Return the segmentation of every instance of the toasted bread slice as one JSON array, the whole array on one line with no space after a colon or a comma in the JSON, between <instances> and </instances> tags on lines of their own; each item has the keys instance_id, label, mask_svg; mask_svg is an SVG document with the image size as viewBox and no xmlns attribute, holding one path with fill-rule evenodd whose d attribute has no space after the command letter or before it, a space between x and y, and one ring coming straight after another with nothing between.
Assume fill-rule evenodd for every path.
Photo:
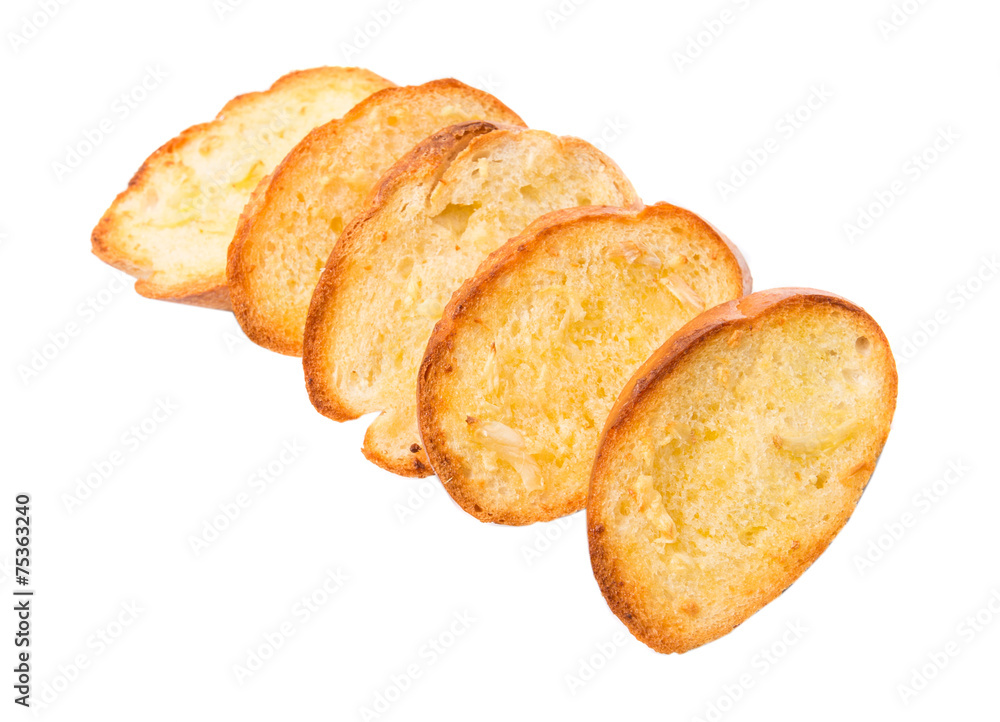
<instances>
[{"instance_id":1,"label":"toasted bread slice","mask_svg":"<svg viewBox=\"0 0 1000 722\"><path fill-rule=\"evenodd\" d=\"M431 464L456 503L479 520L508 524L524 524L549 520L583 509L599 434L618 393L636 368L676 330L707 308L749 293L752 280L741 255L721 234L691 212L663 203L636 210L603 208L577 209L549 214L495 252L451 298L429 342L419 374L417 401L420 432Z\"/></svg>"},{"instance_id":2,"label":"toasted bread slice","mask_svg":"<svg viewBox=\"0 0 1000 722\"><path fill-rule=\"evenodd\" d=\"M628 206L639 202L632 186L614 162L583 140L480 122L450 127L424 142L385 175L365 211L344 232L331 255L310 306L303 363L310 397L317 410L336 420L348 420L373 411L382 411L367 430L363 451L374 463L401 475L422 476L432 473L416 427L416 377L426 343L450 296L491 252L542 214L561 208L592 204Z\"/></svg>"},{"instance_id":3,"label":"toasted bread slice","mask_svg":"<svg viewBox=\"0 0 1000 722\"><path fill-rule=\"evenodd\" d=\"M889 344L876 322L860 308L839 297L818 290L792 288L757 293L706 312L681 329L636 372L616 402L605 427L593 467L588 504L588 533L594 574L610 606L638 639L659 652L684 652L726 634L785 590L825 549L850 517L873 471L888 434L896 400L897 374Z\"/></svg>"},{"instance_id":4,"label":"toasted bread slice","mask_svg":"<svg viewBox=\"0 0 1000 722\"><path fill-rule=\"evenodd\" d=\"M368 71L356 68L323 67L291 73L277 80L269 90L238 96L225 105L214 121L189 128L157 150L149 157L105 214L92 234L92 251L105 262L137 278L136 291L147 297L221 309L231 308L225 279L226 253L240 215L255 186L313 127L339 117L370 94L394 84Z\"/></svg>"},{"instance_id":5,"label":"toasted bread slice","mask_svg":"<svg viewBox=\"0 0 1000 722\"><path fill-rule=\"evenodd\" d=\"M369 194L382 174L418 143L443 127L479 118L523 127L521 119L492 95L448 78L417 86L394 88L377 93L357 106L342 119L315 129L295 148L268 179L264 179L242 217L229 252L228 278L236 317L251 341L283 354L300 355L309 302L324 265L342 229L361 211Z\"/></svg>"}]
</instances>

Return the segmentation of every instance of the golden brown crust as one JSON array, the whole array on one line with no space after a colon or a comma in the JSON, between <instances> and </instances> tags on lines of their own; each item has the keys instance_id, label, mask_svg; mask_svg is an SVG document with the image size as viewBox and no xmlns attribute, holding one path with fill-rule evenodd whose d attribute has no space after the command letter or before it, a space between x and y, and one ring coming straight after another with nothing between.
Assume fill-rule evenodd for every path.
<instances>
[{"instance_id":1,"label":"golden brown crust","mask_svg":"<svg viewBox=\"0 0 1000 722\"><path fill-rule=\"evenodd\" d=\"M272 173L261 179L240 216L234 238L227 250L227 262L226 271L227 287L233 312L237 319L253 318L256 310L251 294L241 291L241 284L249 275L249 268L242 252L245 244L254 233L254 227L259 210L265 205L267 192L273 179L289 156L285 158ZM280 337L271 334L259 324L249 324L254 330L255 337L250 336L247 327L243 327L244 332L257 344L285 355L297 355L294 348L290 348ZM296 152L298 146L290 154Z\"/></svg>"},{"instance_id":2,"label":"golden brown crust","mask_svg":"<svg viewBox=\"0 0 1000 722\"><path fill-rule=\"evenodd\" d=\"M521 121L519 117L498 99L468 86L454 79L448 78L428 82L419 86L393 87L374 93L356 106L342 118L330 122L313 130L291 151L272 173L270 179L261 181L261 196L254 210L242 215L228 253L227 277L235 315L247 336L257 344L282 354L297 356L303 354L304 340L300 335L301 329L288 329L260 311L261 301L253 279L254 265L250 257L254 252L258 240L255 226L262 213L266 213L286 188L286 175L291 175L302 162L336 143L342 128L368 113L371 106L400 98L413 98L430 91L450 90L473 93L494 105L496 114L510 117L512 124ZM378 188L386 185L380 180L368 196L370 205Z\"/></svg>"},{"instance_id":3,"label":"golden brown crust","mask_svg":"<svg viewBox=\"0 0 1000 722\"><path fill-rule=\"evenodd\" d=\"M854 473L842 480L854 495L854 504L842 508L831 525L833 532L827 536L812 539L803 544L796 540L789 551L770 560L773 566L781 570L779 583L730 599L730 618L693 629L680 625L672 629L651 622L642 612L647 602L624 581L613 549L609 549L604 540L606 529L596 503L591 503L587 512L588 541L594 575L609 606L637 638L655 650L664 653L684 652L725 635L783 592L812 564L829 545L849 518L874 469L887 437L886 431ZM760 292L718 306L702 314L679 330L638 369L617 400L604 427L594 463L589 492L592 501L604 492L602 484L614 462L613 455L618 436L627 435L632 417L641 414L644 404L653 402L657 388L680 363L700 345L719 334L729 334L738 329L750 327L765 315L782 312L803 305L841 307L856 317L862 326L888 348L889 344L881 328L864 310L843 298L827 292L804 288L784 288ZM890 352L886 375L889 403L884 424L887 430L895 407L898 379Z\"/></svg>"},{"instance_id":4,"label":"golden brown crust","mask_svg":"<svg viewBox=\"0 0 1000 722\"><path fill-rule=\"evenodd\" d=\"M137 279L134 287L136 292L140 295L147 298L186 304L199 307L228 311L232 310L228 289L225 285L221 285L216 281L209 280L173 286L168 290L150 283L145 279Z\"/></svg>"},{"instance_id":5,"label":"golden brown crust","mask_svg":"<svg viewBox=\"0 0 1000 722\"><path fill-rule=\"evenodd\" d=\"M732 265L730 272L741 281L741 295L751 291L752 281L745 259L732 242L697 215L685 209L665 203L645 206L638 200L629 208L601 206L578 207L554 211L539 218L488 256L473 275L453 295L431 336L418 373L418 422L424 447L433 468L454 500L468 513L481 521L509 525L523 525L556 519L583 509L586 505L587 489L582 487L563 503L534 509L521 507L486 508L471 488L458 460L449 453L444 432L439 424L434 399L439 387L447 384L446 377L452 370L447 360L453 348L453 340L463 322L467 323L468 309L482 297L506 274L516 269L526 255L542 251L549 239L587 219L620 219L622 223L642 223L652 216L683 218L686 222L709 230L707 237L715 237L727 251L719 259Z\"/></svg>"},{"instance_id":6,"label":"golden brown crust","mask_svg":"<svg viewBox=\"0 0 1000 722\"><path fill-rule=\"evenodd\" d=\"M232 310L224 272L205 274L190 282L156 282L149 277L154 274L148 259L134 256L123 251L115 241L124 231L118 210L128 197L145 187L149 181L155 179L154 173L158 166L172 164L176 155L187 146L198 141L216 128L228 114L255 103L260 97L317 74L328 72L331 68L314 68L291 72L279 78L267 90L244 93L229 100L219 112L214 120L189 127L162 145L147 158L130 180L125 190L119 193L91 233L92 253L106 263L136 278L135 290L144 297L222 310ZM338 73L354 75L381 85L392 86L391 82L363 68L337 68Z\"/></svg>"}]
</instances>

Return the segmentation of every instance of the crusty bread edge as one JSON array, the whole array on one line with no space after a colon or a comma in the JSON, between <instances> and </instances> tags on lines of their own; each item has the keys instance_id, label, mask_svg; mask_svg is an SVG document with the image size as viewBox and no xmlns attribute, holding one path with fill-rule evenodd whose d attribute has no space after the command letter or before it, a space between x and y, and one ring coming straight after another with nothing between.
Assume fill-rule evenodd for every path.
<instances>
[{"instance_id":1,"label":"crusty bread edge","mask_svg":"<svg viewBox=\"0 0 1000 722\"><path fill-rule=\"evenodd\" d=\"M842 307L858 317L889 349L891 401L887 422L891 423L898 390L898 376L888 340L877 322L860 307L835 294L808 288L782 288L759 292L736 301L727 302L705 312L680 329L641 366L626 385L612 409L601 436L591 475L590 490L592 494L600 476L614 462L607 457L605 444L623 430L631 413L680 362L703 342L716 335L756 319L783 306L804 300ZM746 605L733 600L733 614L729 620L724 620L690 635L672 635L644 622L635 611L640 605L615 570L615 562L601 543L602 526L594 516L594 506L587 509L588 542L594 576L609 606L635 637L654 650L663 653L683 653L723 636L780 595L785 589L775 587ZM793 566L789 567L787 576L793 584L830 544L852 515L855 507L847 507L835 521L833 534L814 547ZM887 438L883 436L869 465L868 476L862 483L862 491L869 481Z\"/></svg>"},{"instance_id":2,"label":"crusty bread edge","mask_svg":"<svg viewBox=\"0 0 1000 722\"><path fill-rule=\"evenodd\" d=\"M553 520L585 508L588 490L584 488L560 507L551 509L548 514L528 513L508 509L499 511L481 508L473 494L468 493L459 464L446 452L445 434L438 424L432 399L434 385L441 376L443 359L451 348L459 320L464 314L465 308L518 262L519 258L544 242L546 238L586 219L602 219L621 218L637 224L650 214L681 216L711 232L727 251L741 279L741 297L752 289L752 279L744 257L730 240L696 214L686 209L663 202L645 207L637 197L631 207L621 208L603 206L579 207L554 211L542 216L487 257L473 275L452 296L432 334L419 370L417 400L418 420L423 446L434 469L448 492L460 507L478 520L506 525L522 525Z\"/></svg>"},{"instance_id":3,"label":"crusty bread edge","mask_svg":"<svg viewBox=\"0 0 1000 722\"><path fill-rule=\"evenodd\" d=\"M377 91L360 102L341 118L332 120L314 129L297 144L267 178L262 179L259 184L261 196L256 206L242 215L227 253L226 275L234 313L244 332L256 344L276 352L293 356L303 356L305 342L303 338L292 339L282 330L276 330L271 322L258 313L254 292L250 285L250 272L245 256L255 236L254 227L258 212L269 206L269 196L273 189L281 185L284 168L294 165L300 157L311 154L313 145L322 142L342 125L365 113L371 104L381 102L384 96L402 91L445 89L467 89L491 98L499 110L507 111L514 119L520 117L496 97L451 78L443 78L417 86L396 86ZM391 167L369 193L369 204L385 181L394 171ZM354 223L350 220L341 235Z\"/></svg>"},{"instance_id":4,"label":"crusty bread edge","mask_svg":"<svg viewBox=\"0 0 1000 722\"><path fill-rule=\"evenodd\" d=\"M280 77L266 90L243 93L229 100L211 121L191 126L163 144L146 159L130 180L125 190L120 192L92 231L92 253L106 263L136 278L135 291L144 297L222 310L232 310L225 274L206 275L181 284L160 284L149 281L151 270L138 264L134 258L121 252L110 241L118 228L117 209L136 188L143 186L154 167L164 157L173 154L221 122L223 116L234 108L252 101L259 96L275 91L295 79L326 68L311 68L288 73ZM340 70L366 76L373 80L382 81L391 86L391 82L363 68L351 67Z\"/></svg>"}]
</instances>

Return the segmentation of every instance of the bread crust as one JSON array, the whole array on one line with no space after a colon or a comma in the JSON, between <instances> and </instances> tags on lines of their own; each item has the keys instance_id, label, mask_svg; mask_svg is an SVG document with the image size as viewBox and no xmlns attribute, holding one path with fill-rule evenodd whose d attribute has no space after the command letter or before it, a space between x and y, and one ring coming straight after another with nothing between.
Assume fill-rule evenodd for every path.
<instances>
[{"instance_id":1,"label":"bread crust","mask_svg":"<svg viewBox=\"0 0 1000 722\"><path fill-rule=\"evenodd\" d=\"M588 219L619 219L624 223L640 224L651 217L680 218L709 230L726 252L723 257L741 284L739 296L751 292L752 278L745 259L731 240L691 211L664 202L646 206L639 202L629 208L601 206L579 207L554 211L541 217L492 253L453 295L431 336L418 375L418 421L424 448L447 491L463 510L481 521L507 525L523 525L556 519L583 509L587 498L586 485L561 504L542 509L522 507L488 508L471 488L459 462L448 450L446 434L439 424L435 398L439 387L446 383L447 359L454 347L454 339L463 323L468 323L467 309L489 293L491 288L504 276L516 270L525 257L541 250L550 239Z\"/></svg>"},{"instance_id":2,"label":"bread crust","mask_svg":"<svg viewBox=\"0 0 1000 722\"><path fill-rule=\"evenodd\" d=\"M864 463L867 474L856 474L850 478L857 486L853 503L844 507L831 525L832 533L802 548L802 552L787 561L776 582L749 598L734 597L730 600L731 614L728 619L694 629L665 629L648 619L644 613L645 601L624 581L615 552L604 544L605 524L594 500L605 493L604 483L615 462L614 450L619 438L628 434L630 422L646 403L653 403L657 387L699 346L717 335L748 327L768 314L779 313L804 305L823 305L840 307L854 316L867 331L889 348L888 341L879 325L860 307L835 294L808 288L782 288L755 293L740 300L726 303L705 312L678 331L637 370L616 401L603 430L592 472L589 491L592 502L587 511L588 542L594 576L611 609L640 641L662 654L685 652L725 635L779 595L811 565L829 545L850 517L871 476L886 441L897 395L898 379L890 351L886 379L890 402L884 417L879 419L887 431L877 442Z\"/></svg>"},{"instance_id":3,"label":"bread crust","mask_svg":"<svg viewBox=\"0 0 1000 722\"><path fill-rule=\"evenodd\" d=\"M141 193L155 181L158 168L171 165L182 150L214 131L222 122L226 115L252 105L261 97L278 91L289 85L334 71L346 75L352 75L378 86L391 88L391 82L363 68L335 68L321 67L290 72L279 78L266 90L249 92L236 96L227 102L212 121L191 126L163 144L146 159L97 224L91 235L92 253L106 263L136 278L135 291L144 297L222 310L232 310L224 272L202 274L189 281L153 280L155 271L151 266L150 259L126 252L120 245L120 240L127 232L118 210L132 195Z\"/></svg>"},{"instance_id":4,"label":"bread crust","mask_svg":"<svg viewBox=\"0 0 1000 722\"><path fill-rule=\"evenodd\" d=\"M262 298L254 285L255 264L250 257L262 239L258 226L263 216L278 207L286 184L286 175L290 176L302 162L321 153L326 148L337 144L343 128L355 122L377 104L417 99L421 94L443 90L474 94L479 99L492 105L495 115L509 117L510 123L523 125L523 121L502 102L488 94L450 78L427 82L419 86L393 87L374 93L343 116L313 130L292 150L267 179L262 179L256 194L258 199L252 208L248 206L241 218L228 252L227 275L234 314L247 336L256 344L282 354L297 356L303 355L304 341L301 328L292 328L262 312L262 305L277 300ZM383 184L381 179L369 193L367 206Z\"/></svg>"}]
</instances>

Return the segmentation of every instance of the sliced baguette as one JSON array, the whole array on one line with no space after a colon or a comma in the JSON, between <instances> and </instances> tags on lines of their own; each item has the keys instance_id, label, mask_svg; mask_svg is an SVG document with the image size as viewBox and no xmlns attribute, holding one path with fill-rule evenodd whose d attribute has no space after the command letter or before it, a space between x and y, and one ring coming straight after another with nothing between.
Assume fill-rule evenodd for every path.
<instances>
[{"instance_id":1,"label":"sliced baguette","mask_svg":"<svg viewBox=\"0 0 1000 722\"><path fill-rule=\"evenodd\" d=\"M466 511L480 520L508 524L525 524L549 520L583 509L598 437L616 396L637 367L676 330L705 309L749 293L752 280L740 253L721 234L691 212L663 203L636 210L598 208L558 211L544 217L498 249L452 297L429 342L419 374L417 401L421 436L431 464L451 496Z\"/></svg>"},{"instance_id":2,"label":"sliced baguette","mask_svg":"<svg viewBox=\"0 0 1000 722\"><path fill-rule=\"evenodd\" d=\"M422 476L432 473L417 429L416 402L417 373L428 338L450 296L489 254L542 214L560 208L594 204L628 206L639 202L634 190L616 164L583 140L480 122L451 127L425 141L384 176L365 211L344 232L330 256L310 306L303 363L310 397L317 409L334 420L347 420L375 410L383 413L368 427L363 450L369 460L400 475Z\"/></svg>"},{"instance_id":3,"label":"sliced baguette","mask_svg":"<svg viewBox=\"0 0 1000 722\"><path fill-rule=\"evenodd\" d=\"M610 606L638 639L659 652L684 652L726 634L785 590L825 549L850 517L873 471L887 437L895 405L898 378L889 344L876 322L860 308L839 297L810 289L779 289L755 294L710 310L681 329L637 371L616 402L603 433L592 472L587 521L593 572Z\"/></svg>"},{"instance_id":4,"label":"sliced baguette","mask_svg":"<svg viewBox=\"0 0 1000 722\"><path fill-rule=\"evenodd\" d=\"M373 95L342 118L315 129L290 153L270 177L263 180L242 217L230 248L227 274L236 317L249 338L261 346L289 355L300 355L309 302L324 265L341 231L364 206L365 201L379 177L413 146L441 128L468 120L481 119L522 126L521 119L492 95L447 78L412 87L391 88Z\"/></svg>"},{"instance_id":5,"label":"sliced baguette","mask_svg":"<svg viewBox=\"0 0 1000 722\"><path fill-rule=\"evenodd\" d=\"M238 96L225 105L214 121L189 128L152 153L105 214L92 233L92 251L105 262L137 278L136 291L146 297L222 309L231 308L225 279L226 253L240 214L259 179L267 174L313 127L339 117L370 94L394 84L368 71L356 68L324 67L290 73L274 83L269 90Z\"/></svg>"}]
</instances>

